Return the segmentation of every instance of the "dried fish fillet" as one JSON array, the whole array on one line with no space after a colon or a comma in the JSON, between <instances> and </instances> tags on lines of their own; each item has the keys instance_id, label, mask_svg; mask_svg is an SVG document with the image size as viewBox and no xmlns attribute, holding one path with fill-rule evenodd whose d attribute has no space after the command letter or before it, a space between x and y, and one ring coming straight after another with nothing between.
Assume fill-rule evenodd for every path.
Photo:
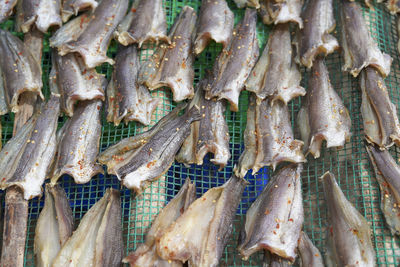
<instances>
[{"instance_id":1,"label":"dried fish fillet","mask_svg":"<svg viewBox=\"0 0 400 267\"><path fill-rule=\"evenodd\" d=\"M360 82L362 93L362 99L361 112L363 120L364 130L366 139L369 143L373 143L377 145L382 149L388 148L394 144L400 145L400 124L398 119L396 106L390 101L388 90L383 79L376 69L368 67L362 71L361 74Z\"/></svg>"},{"instance_id":2,"label":"dried fish fillet","mask_svg":"<svg viewBox=\"0 0 400 267\"><path fill-rule=\"evenodd\" d=\"M184 106L178 106L171 112L157 123L152 129L142 134L137 135L132 138L123 139L115 145L110 147L100 154L98 161L103 164L107 165L109 174L115 174L123 183L127 188L132 189L139 193L151 182L159 178L162 174L166 172L173 162L176 154L184 141L190 133L191 123L201 118L199 111L194 107L181 116L178 115Z\"/></svg>"},{"instance_id":3,"label":"dried fish fillet","mask_svg":"<svg viewBox=\"0 0 400 267\"><path fill-rule=\"evenodd\" d=\"M400 235L400 219L398 215L400 212L400 208L397 203L400 203L400 168L390 154L388 150L381 150L372 145L368 145L366 148L370 158L370 160L375 171L375 177L379 184L381 197L381 209L387 224L392 234Z\"/></svg>"},{"instance_id":4,"label":"dried fish fillet","mask_svg":"<svg viewBox=\"0 0 400 267\"><path fill-rule=\"evenodd\" d=\"M72 15L76 15L81 11L88 9L95 10L98 4L99 3L95 0L64 0L61 12L62 22L67 22Z\"/></svg>"},{"instance_id":5,"label":"dried fish fillet","mask_svg":"<svg viewBox=\"0 0 400 267\"><path fill-rule=\"evenodd\" d=\"M132 45L127 47L120 46L115 59L115 65L111 80L107 88L107 121L112 122L117 126L123 120L127 123L134 120L146 125L150 124L152 114L160 101L157 99L153 99L150 93L146 87L137 83L137 76L139 65L138 54L136 46Z\"/></svg>"},{"instance_id":6,"label":"dried fish fillet","mask_svg":"<svg viewBox=\"0 0 400 267\"><path fill-rule=\"evenodd\" d=\"M316 158L320 157L320 152L323 140L327 142L327 148L334 147L343 146L346 142L350 140L351 135L350 131L351 125L351 121L349 113L339 96L333 88L330 82L327 68L322 58L318 58L314 61L309 82L309 92L307 93L305 102L298 114L297 120L302 139L305 144L305 149Z\"/></svg>"},{"instance_id":7,"label":"dried fish fillet","mask_svg":"<svg viewBox=\"0 0 400 267\"><path fill-rule=\"evenodd\" d=\"M94 266L115 267L120 266L124 251L123 244L121 218L121 201L119 191L109 188L101 199L89 209L82 219L77 229L63 246L54 260L52 266L68 266L72 267L85 266Z\"/></svg>"},{"instance_id":8,"label":"dried fish fillet","mask_svg":"<svg viewBox=\"0 0 400 267\"><path fill-rule=\"evenodd\" d=\"M42 85L43 87L41 76L41 68L39 64L32 55L30 51L19 38L6 31L0 30L0 54L2 55L0 58L0 63L6 95L6 100L9 107L12 112L18 112L19 110L18 101L21 94L25 92L32 92L44 99L41 91Z\"/></svg>"},{"instance_id":9,"label":"dried fish fillet","mask_svg":"<svg viewBox=\"0 0 400 267\"><path fill-rule=\"evenodd\" d=\"M260 5L260 12L262 19L265 24L282 24L286 23L291 22L297 23L299 28L303 28L303 21L301 17L301 11L303 3L303 0L264 0Z\"/></svg>"},{"instance_id":10,"label":"dried fish fillet","mask_svg":"<svg viewBox=\"0 0 400 267\"><path fill-rule=\"evenodd\" d=\"M184 262L189 261L189 266L218 266L220 259L229 240L233 229L232 225L236 210L241 200L242 194L247 183L244 179L232 176L224 185L210 189L200 198L194 201L187 209L166 231L162 236L157 243L157 251L160 257L166 260L176 260Z\"/></svg>"},{"instance_id":11,"label":"dried fish fillet","mask_svg":"<svg viewBox=\"0 0 400 267\"><path fill-rule=\"evenodd\" d=\"M219 99L227 99L231 104L230 109L233 111L238 111L239 96L244 86L244 84L257 60L259 53L259 48L257 39L256 28L257 15L256 10L247 8L243 19L234 29L233 37L230 42L227 49L221 52L214 65L213 72L214 77L206 87L206 99L210 99L215 97Z\"/></svg>"},{"instance_id":12,"label":"dried fish fillet","mask_svg":"<svg viewBox=\"0 0 400 267\"><path fill-rule=\"evenodd\" d=\"M371 232L367 221L346 198L337 183L333 174L327 172L321 177L323 184L324 192L328 213L327 250L325 260L328 266L375 266L375 252L371 240Z\"/></svg>"},{"instance_id":13,"label":"dried fish fillet","mask_svg":"<svg viewBox=\"0 0 400 267\"><path fill-rule=\"evenodd\" d=\"M138 0L134 3L135 7L131 9L132 15L132 20L128 29L124 31L119 32L117 31L116 35L118 40L121 44L126 46L137 42L139 49L145 41L153 41L157 43L160 41L169 42L171 41L167 36L167 28L166 17L165 13L163 9L162 0ZM126 15L130 17L130 14Z\"/></svg>"},{"instance_id":14,"label":"dried fish fillet","mask_svg":"<svg viewBox=\"0 0 400 267\"><path fill-rule=\"evenodd\" d=\"M322 256L319 250L314 245L305 232L302 232L298 243L298 251L300 258L301 266L308 267L324 267Z\"/></svg>"},{"instance_id":15,"label":"dried fish fillet","mask_svg":"<svg viewBox=\"0 0 400 267\"><path fill-rule=\"evenodd\" d=\"M324 54L325 56L334 52L339 46L337 39L332 35L330 34L335 29L336 23L333 13L332 0L309 0L302 14L302 16L304 23L304 27L300 31L298 37L298 51L299 61L308 68L312 67L314 59L320 54Z\"/></svg>"},{"instance_id":16,"label":"dried fish fillet","mask_svg":"<svg viewBox=\"0 0 400 267\"><path fill-rule=\"evenodd\" d=\"M226 48L230 39L232 38L232 34L234 23L234 16L233 12L229 8L227 2L224 0L212 1L214 0L202 0L199 18L197 24L197 30L196 37L194 45L194 50L195 54L200 54L205 48L209 43L212 40L223 45L223 48Z\"/></svg>"},{"instance_id":17,"label":"dried fish fillet","mask_svg":"<svg viewBox=\"0 0 400 267\"><path fill-rule=\"evenodd\" d=\"M289 29L289 24L276 25L269 37L268 42L264 50L262 55L259 59L247 80L245 85L247 90L255 93L260 100L259 101L268 97L272 98L271 104L273 104L275 100L281 100L286 104L292 99L298 96L303 96L307 93L304 88L300 86L301 74L299 69L293 58L291 39Z\"/></svg>"},{"instance_id":18,"label":"dried fish fillet","mask_svg":"<svg viewBox=\"0 0 400 267\"><path fill-rule=\"evenodd\" d=\"M167 230L169 226L175 222L196 198L196 189L194 184L187 178L184 184L174 198L163 208L154 221L149 231L147 232L145 242L138 247L134 252L129 254L123 261L125 263L129 263L131 267L139 267L143 266L154 267L162 266L179 267L183 265L181 261L167 261L158 256L156 249L156 242Z\"/></svg>"},{"instance_id":19,"label":"dried fish fillet","mask_svg":"<svg viewBox=\"0 0 400 267\"><path fill-rule=\"evenodd\" d=\"M194 78L193 62L192 41L194 37L194 32L196 20L196 14L192 7L185 6L175 21L174 25L170 31L169 36L172 42L170 45L162 44L155 52L149 61L144 62L140 68L138 80L140 84L145 84L151 90L164 86L170 87L173 93L173 101L178 102L192 98L194 94L193 84Z\"/></svg>"},{"instance_id":20,"label":"dried fish fillet","mask_svg":"<svg viewBox=\"0 0 400 267\"><path fill-rule=\"evenodd\" d=\"M263 267L290 267L291 265L289 261L282 258L274 254L272 254L266 250L264 250Z\"/></svg>"},{"instance_id":21,"label":"dried fish fillet","mask_svg":"<svg viewBox=\"0 0 400 267\"><path fill-rule=\"evenodd\" d=\"M246 216L246 220L239 237L239 245L238 249L242 256L246 259L254 253L260 250L265 249L272 253L277 255L292 262L296 259L296 250L304 219L301 189L301 183L300 176L302 169L302 165L291 164L279 170L271 179L262 192L248 210Z\"/></svg>"},{"instance_id":22,"label":"dried fish fillet","mask_svg":"<svg viewBox=\"0 0 400 267\"><path fill-rule=\"evenodd\" d=\"M390 67L393 59L388 55L380 51L376 43L372 37L363 18L362 11L358 3L346 1L342 1L341 6L342 37L344 56L345 62L343 68L344 71L348 71L355 77L357 77L361 70L366 67L371 66L377 69L384 78L390 73Z\"/></svg>"},{"instance_id":23,"label":"dried fish fillet","mask_svg":"<svg viewBox=\"0 0 400 267\"><path fill-rule=\"evenodd\" d=\"M7 101L7 93L5 90L3 79L3 76L2 71L0 66L0 115L3 115L8 113L9 111L9 107Z\"/></svg>"},{"instance_id":24,"label":"dried fish fillet","mask_svg":"<svg viewBox=\"0 0 400 267\"><path fill-rule=\"evenodd\" d=\"M13 12L13 10L16 4L17 4L17 0L4 0L0 2L0 23L1 23L8 19L8 18Z\"/></svg>"},{"instance_id":25,"label":"dried fish fillet","mask_svg":"<svg viewBox=\"0 0 400 267\"><path fill-rule=\"evenodd\" d=\"M210 152L214 154L214 158L210 160L215 164L219 165L221 169L225 167L231 155L229 149L229 131L227 123L224 116L226 108L225 103L221 101L207 100L204 97L204 87L207 83L207 79L203 79L198 85L195 96L188 107L188 110L194 106L198 106L202 115L202 119L191 124L191 132L184 142L176 158L177 161L186 164L193 164L202 165L205 155Z\"/></svg>"},{"instance_id":26,"label":"dried fish fillet","mask_svg":"<svg viewBox=\"0 0 400 267\"><path fill-rule=\"evenodd\" d=\"M74 220L71 208L70 208L66 194L63 188L59 185L51 186L47 184L45 190L45 203L43 209L40 214L36 225L34 243L34 251L36 258L36 266L43 267L51 266L54 259L61 248L72 234L74 224Z\"/></svg>"},{"instance_id":27,"label":"dried fish fillet","mask_svg":"<svg viewBox=\"0 0 400 267\"><path fill-rule=\"evenodd\" d=\"M250 7L259 8L259 0L234 0L234 1L238 8Z\"/></svg>"},{"instance_id":28,"label":"dried fish fillet","mask_svg":"<svg viewBox=\"0 0 400 267\"><path fill-rule=\"evenodd\" d=\"M114 31L126 13L128 6L128 0L103 0L94 11L92 15L93 19L91 19L85 29L80 35L76 41L71 41L58 47L59 54L63 56L69 53L75 52L80 54L88 68L93 68L107 62L112 65L114 62L111 58L107 57L106 53Z\"/></svg>"}]
</instances>

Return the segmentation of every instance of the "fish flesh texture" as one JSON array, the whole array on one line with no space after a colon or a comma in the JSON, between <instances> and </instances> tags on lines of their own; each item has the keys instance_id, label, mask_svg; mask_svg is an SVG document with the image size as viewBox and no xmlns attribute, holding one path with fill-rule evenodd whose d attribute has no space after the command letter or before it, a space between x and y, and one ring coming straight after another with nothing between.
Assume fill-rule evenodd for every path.
<instances>
[{"instance_id":1,"label":"fish flesh texture","mask_svg":"<svg viewBox=\"0 0 400 267\"><path fill-rule=\"evenodd\" d=\"M139 267L143 266L154 267L162 266L179 267L183 266L182 262L178 261L173 261L169 262L158 256L156 249L157 240L167 231L168 227L175 222L196 198L196 189L194 184L187 178L184 184L176 195L160 212L154 221L149 231L147 232L145 242L138 247L134 252L129 254L123 261L125 263L129 263L131 267Z\"/></svg>"},{"instance_id":2,"label":"fish flesh texture","mask_svg":"<svg viewBox=\"0 0 400 267\"><path fill-rule=\"evenodd\" d=\"M74 223L74 218L64 189L60 185L51 186L47 184L45 190L45 203L43 209L40 214L35 228L34 249L36 260L36 266L41 267L46 267L51 266L54 259L61 248L72 234Z\"/></svg>"},{"instance_id":3,"label":"fish flesh texture","mask_svg":"<svg viewBox=\"0 0 400 267\"><path fill-rule=\"evenodd\" d=\"M357 77L362 69L368 66L371 66L377 69L384 78L390 73L390 67L393 59L387 54L380 51L376 43L372 37L364 20L361 8L358 3L347 1L342 1L341 6L342 38L342 44L345 62L343 68L344 71L348 71L355 77Z\"/></svg>"},{"instance_id":4,"label":"fish flesh texture","mask_svg":"<svg viewBox=\"0 0 400 267\"><path fill-rule=\"evenodd\" d=\"M291 265L289 261L269 252L270 251L264 250L264 254L263 263L262 267L290 267Z\"/></svg>"},{"instance_id":5,"label":"fish flesh texture","mask_svg":"<svg viewBox=\"0 0 400 267\"><path fill-rule=\"evenodd\" d=\"M213 77L205 89L206 91L206 99L216 98L221 99L227 99L230 103L230 109L233 111L238 111L239 96L249 75L257 60L259 55L259 49L256 30L257 14L256 10L247 8L243 20L235 27L232 38L226 50L222 51L215 63L213 69Z\"/></svg>"},{"instance_id":6,"label":"fish flesh texture","mask_svg":"<svg viewBox=\"0 0 400 267\"><path fill-rule=\"evenodd\" d=\"M34 25L35 25L37 29L44 33L46 33L50 27L54 26L61 27L62 23L61 16L61 0L20 0L17 6L17 11L16 24L18 31L21 31L25 33L29 32Z\"/></svg>"},{"instance_id":7,"label":"fish flesh texture","mask_svg":"<svg viewBox=\"0 0 400 267\"><path fill-rule=\"evenodd\" d=\"M222 101L210 100L205 100L203 87L207 84L207 79L203 79L198 85L195 96L188 107L188 110L194 106L199 106L202 119L191 124L191 132L184 142L176 158L177 161L186 164L193 164L202 165L205 155L210 152L214 154L214 158L210 160L213 163L220 166L220 169L224 168L230 158L231 154L229 150L229 129L225 117L226 104Z\"/></svg>"},{"instance_id":8,"label":"fish flesh texture","mask_svg":"<svg viewBox=\"0 0 400 267\"><path fill-rule=\"evenodd\" d=\"M327 207L328 214L327 247L325 259L327 266L375 266L375 252L371 240L371 232L367 221L347 199L339 187L333 174L327 171L321 178L323 185L325 200Z\"/></svg>"},{"instance_id":9,"label":"fish flesh texture","mask_svg":"<svg viewBox=\"0 0 400 267\"><path fill-rule=\"evenodd\" d=\"M247 6L248 7L253 7L257 9L258 9L260 5L259 0L234 0L234 1L238 8L243 8Z\"/></svg>"},{"instance_id":10,"label":"fish flesh texture","mask_svg":"<svg viewBox=\"0 0 400 267\"><path fill-rule=\"evenodd\" d=\"M0 168L0 175L3 179L0 183L0 188L4 190L6 188L15 185L23 189L24 193L24 198L28 200L41 194L42 185L46 177L47 172L53 160L56 150L56 132L59 113L59 97L52 95L46 104L43 104L37 115L32 118L30 123L26 123L17 134L16 136L11 139L0 153L0 166L5 168Z\"/></svg>"},{"instance_id":11,"label":"fish flesh texture","mask_svg":"<svg viewBox=\"0 0 400 267\"><path fill-rule=\"evenodd\" d=\"M319 250L315 246L309 238L307 234L304 232L302 232L298 243L298 254L299 252L301 266L306 267L324 267L322 256Z\"/></svg>"},{"instance_id":12,"label":"fish flesh texture","mask_svg":"<svg viewBox=\"0 0 400 267\"><path fill-rule=\"evenodd\" d=\"M233 12L229 8L228 3L224 0L212 1L214 0L202 0L199 17L197 25L197 29L196 38L194 44L194 51L196 55L200 54L204 50L211 40L213 40L217 43L221 43L224 49L228 46L229 41L232 37L232 33L234 25L234 16Z\"/></svg>"},{"instance_id":13,"label":"fish flesh texture","mask_svg":"<svg viewBox=\"0 0 400 267\"><path fill-rule=\"evenodd\" d=\"M89 22L84 31L80 35L76 41L71 41L58 47L58 51L61 56L74 52L79 53L82 57L86 66L90 69L98 66L106 62L110 64L114 64L114 61L106 55L107 50L114 32L119 23L123 19L128 7L128 0L103 0L91 15L93 17Z\"/></svg>"},{"instance_id":14,"label":"fish flesh texture","mask_svg":"<svg viewBox=\"0 0 400 267\"><path fill-rule=\"evenodd\" d=\"M145 189L149 183L156 180L167 171L173 162L176 154L184 141L190 133L191 127L191 123L200 119L201 117L199 110L195 107L187 111L180 117L179 113L185 105L177 107L162 119L152 128L148 131L130 138L123 139L115 145L110 147L99 155L98 161L103 164L107 165L107 173L116 175L123 183L127 188L132 189L139 193Z\"/></svg>"},{"instance_id":15,"label":"fish flesh texture","mask_svg":"<svg viewBox=\"0 0 400 267\"><path fill-rule=\"evenodd\" d=\"M299 60L305 67L310 68L312 67L314 59L320 54L324 54L325 56L332 53L339 48L338 40L331 34L335 28L336 23L333 12L332 0L309 0L302 14L302 16L304 23L304 27L299 31L298 38L298 54Z\"/></svg>"},{"instance_id":16,"label":"fish flesh texture","mask_svg":"<svg viewBox=\"0 0 400 267\"><path fill-rule=\"evenodd\" d=\"M171 225L157 242L157 251L160 257L166 260L177 260L183 262L189 261L189 266L218 266L221 257L230 238L233 228L233 221L245 187L247 183L244 179L236 177L234 174L224 185L210 189L201 197L193 202L181 216Z\"/></svg>"},{"instance_id":17,"label":"fish flesh texture","mask_svg":"<svg viewBox=\"0 0 400 267\"><path fill-rule=\"evenodd\" d=\"M117 126L123 119L126 124L130 121L137 121L145 125L150 125L152 114L160 101L159 99L153 99L148 89L144 85L140 85L137 80L137 76L139 67L139 62L137 49L135 45L131 45L127 47L121 46L120 47L115 59L115 63L111 81L109 83L107 89L107 121L112 122Z\"/></svg>"},{"instance_id":18,"label":"fish flesh texture","mask_svg":"<svg viewBox=\"0 0 400 267\"><path fill-rule=\"evenodd\" d=\"M400 12L400 1L398 0L388 0L386 4L387 9L389 10L392 15L395 15ZM383 1L378 1L378 3L381 2Z\"/></svg>"},{"instance_id":19,"label":"fish flesh texture","mask_svg":"<svg viewBox=\"0 0 400 267\"><path fill-rule=\"evenodd\" d=\"M67 115L71 117L74 113L74 106L78 101L99 99L104 100L104 90L106 83L104 75L97 73L95 69L90 69L86 68L82 60L78 55L70 54L63 56L58 55L54 50L52 56L57 75L56 76L56 81L61 97L61 110Z\"/></svg>"},{"instance_id":20,"label":"fish flesh texture","mask_svg":"<svg viewBox=\"0 0 400 267\"><path fill-rule=\"evenodd\" d=\"M364 131L366 139L369 143L373 143L377 145L382 149L388 148L394 144L400 145L400 124L398 119L396 106L392 103L389 97L389 92L383 79L376 69L368 67L361 71L360 83L362 94L361 114L363 119Z\"/></svg>"},{"instance_id":21,"label":"fish flesh texture","mask_svg":"<svg viewBox=\"0 0 400 267\"><path fill-rule=\"evenodd\" d=\"M65 124L58 134L60 139L58 143L57 155L55 159L55 167L51 179L51 183L55 184L62 175L67 174L73 177L76 184L83 184L89 182L94 175L104 172L102 168L96 161L99 151L101 132L101 110L102 104L101 100L92 100L90 101L82 101L78 102L74 115Z\"/></svg>"},{"instance_id":22,"label":"fish flesh texture","mask_svg":"<svg viewBox=\"0 0 400 267\"><path fill-rule=\"evenodd\" d=\"M245 84L246 90L255 93L260 101L267 97L272 98L271 104L273 104L275 100L281 100L286 104L292 99L299 96L303 96L307 93L304 88L300 86L301 78L301 74L298 66L293 59L292 46L289 28L289 24L277 24L274 28L269 37L268 42L264 50L262 55L259 59L247 80Z\"/></svg>"},{"instance_id":23,"label":"fish flesh texture","mask_svg":"<svg viewBox=\"0 0 400 267\"><path fill-rule=\"evenodd\" d=\"M120 266L124 251L121 220L121 205L120 192L109 187L102 198L91 207L83 217L78 227L60 250L53 262L53 266L65 266L76 267L80 266L115 267Z\"/></svg>"},{"instance_id":24,"label":"fish flesh texture","mask_svg":"<svg viewBox=\"0 0 400 267\"><path fill-rule=\"evenodd\" d=\"M128 29L127 30L116 33L118 41L125 46L135 43L137 43L139 48L141 47L144 42L151 41L158 43L160 41L169 43L170 39L167 35L167 28L166 15L163 7L162 0L138 0L134 4L135 6L131 8L132 20ZM130 14L126 15L130 17ZM191 26L187 25L185 26L189 27Z\"/></svg>"},{"instance_id":25,"label":"fish flesh texture","mask_svg":"<svg viewBox=\"0 0 400 267\"><path fill-rule=\"evenodd\" d=\"M61 14L62 20L64 23L68 21L71 16L74 15L76 16L80 11L87 10L87 9L94 10L98 6L98 2L95 0L64 0L62 5Z\"/></svg>"},{"instance_id":26,"label":"fish flesh texture","mask_svg":"<svg viewBox=\"0 0 400 267\"><path fill-rule=\"evenodd\" d=\"M4 0L0 2L0 23L1 23L8 19L8 17L12 15L13 11L14 8L17 3L17 0Z\"/></svg>"},{"instance_id":27,"label":"fish flesh texture","mask_svg":"<svg viewBox=\"0 0 400 267\"><path fill-rule=\"evenodd\" d=\"M400 166L398 166L396 162L390 154L388 150L381 150L372 145L367 145L367 150L370 160L375 171L375 177L379 184L381 197L381 209L387 224L392 234L400 235L400 220L399 216L400 210L398 203L400 203Z\"/></svg>"},{"instance_id":28,"label":"fish flesh texture","mask_svg":"<svg viewBox=\"0 0 400 267\"><path fill-rule=\"evenodd\" d=\"M260 7L259 11L262 18L263 23L268 24L282 24L290 22L296 23L300 29L303 28L303 21L301 17L301 11L303 4L303 0L264 0L260 3Z\"/></svg>"},{"instance_id":29,"label":"fish flesh texture","mask_svg":"<svg viewBox=\"0 0 400 267\"><path fill-rule=\"evenodd\" d=\"M238 249L243 258L247 259L254 253L260 250L264 249L293 263L296 257L296 250L301 233L304 218L303 205L301 191L301 178L302 164L291 164L281 169L275 174L255 201L247 211L245 223L239 236L239 244Z\"/></svg>"},{"instance_id":30,"label":"fish flesh texture","mask_svg":"<svg viewBox=\"0 0 400 267\"><path fill-rule=\"evenodd\" d=\"M44 99L41 91L42 85L43 87L41 68L39 64L32 55L30 51L19 38L4 30L0 30L0 54L3 55L0 59L0 64L2 71L3 83L5 91L6 101L11 111L15 113L19 111L19 99L21 94L25 92L31 92L38 95L40 98Z\"/></svg>"},{"instance_id":31,"label":"fish flesh texture","mask_svg":"<svg viewBox=\"0 0 400 267\"><path fill-rule=\"evenodd\" d=\"M145 84L151 90L164 86L170 87L173 93L173 101L178 102L192 98L194 94L193 84L194 78L194 74L193 65L194 57L192 49L192 42L194 38L196 19L196 14L193 8L185 6L175 21L174 25L170 31L169 36L172 44L162 44L155 52L151 58L143 63L140 69L138 79L140 84Z\"/></svg>"},{"instance_id":32,"label":"fish flesh texture","mask_svg":"<svg viewBox=\"0 0 400 267\"><path fill-rule=\"evenodd\" d=\"M309 89L304 103L298 114L297 121L301 136L305 144L305 150L308 150L307 154L311 153L315 158L319 158L322 143L325 139L327 148L334 147L340 147L350 140L351 134L350 130L351 126L351 120L348 111L339 96L331 85L327 68L322 58L317 58L314 62L311 72L311 76L309 80Z\"/></svg>"}]
</instances>

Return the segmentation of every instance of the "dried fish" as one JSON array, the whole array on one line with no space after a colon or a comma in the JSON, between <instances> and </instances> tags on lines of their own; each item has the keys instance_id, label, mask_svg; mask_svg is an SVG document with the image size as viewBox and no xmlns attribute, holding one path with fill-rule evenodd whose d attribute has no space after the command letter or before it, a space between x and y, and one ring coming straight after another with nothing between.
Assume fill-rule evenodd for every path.
<instances>
[{"instance_id":1,"label":"dried fish","mask_svg":"<svg viewBox=\"0 0 400 267\"><path fill-rule=\"evenodd\" d=\"M0 4L0 23L1 23L8 19L8 17L12 15L13 11L14 8L17 3L17 0L7 0L5 1L1 1Z\"/></svg>"},{"instance_id":2,"label":"dried fish","mask_svg":"<svg viewBox=\"0 0 400 267\"><path fill-rule=\"evenodd\" d=\"M238 8L250 7L259 8L260 5L259 0L234 0L234 1Z\"/></svg>"},{"instance_id":3,"label":"dried fish","mask_svg":"<svg viewBox=\"0 0 400 267\"><path fill-rule=\"evenodd\" d=\"M278 256L269 252L270 251L264 250L264 256L263 263L263 267L290 267L291 265L289 261Z\"/></svg>"},{"instance_id":4,"label":"dried fish","mask_svg":"<svg viewBox=\"0 0 400 267\"><path fill-rule=\"evenodd\" d=\"M300 258L301 266L304 267L322 267L324 266L322 256L319 250L314 245L305 232L302 232L300 236L299 242L298 245L298 251Z\"/></svg>"},{"instance_id":5,"label":"dried fish","mask_svg":"<svg viewBox=\"0 0 400 267\"><path fill-rule=\"evenodd\" d=\"M185 6L175 21L174 25L170 31L169 36L172 43L170 45L162 44L155 52L149 61L144 62L140 68L138 80L140 84L145 84L151 90L164 86L170 87L173 93L173 101L178 102L192 98L194 94L193 84L194 78L193 61L192 42L194 38L194 32L196 20L196 14L192 7Z\"/></svg>"},{"instance_id":6,"label":"dried fish","mask_svg":"<svg viewBox=\"0 0 400 267\"><path fill-rule=\"evenodd\" d=\"M76 15L81 11L88 9L94 10L98 6L98 2L95 0L64 0L61 12L62 22L67 22L72 15Z\"/></svg>"},{"instance_id":7,"label":"dried fish","mask_svg":"<svg viewBox=\"0 0 400 267\"><path fill-rule=\"evenodd\" d=\"M400 13L400 1L398 0L388 0L386 4L387 9L389 10L392 15L394 15L398 13ZM380 1L378 0L378 2L382 2L382 0Z\"/></svg>"},{"instance_id":8,"label":"dried fish","mask_svg":"<svg viewBox=\"0 0 400 267\"><path fill-rule=\"evenodd\" d=\"M267 24L281 24L291 22L297 23L297 24L300 29L303 28L303 21L301 17L301 11L303 3L303 0L263 0L260 4L260 14L264 23Z\"/></svg>"}]
</instances>

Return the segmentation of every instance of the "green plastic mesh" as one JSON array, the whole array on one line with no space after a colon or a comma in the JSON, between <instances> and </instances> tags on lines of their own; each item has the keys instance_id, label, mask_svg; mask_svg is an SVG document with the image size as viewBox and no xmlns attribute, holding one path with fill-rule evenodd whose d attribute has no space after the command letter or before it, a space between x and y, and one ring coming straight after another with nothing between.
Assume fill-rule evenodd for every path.
<instances>
[{"instance_id":1,"label":"green plastic mesh","mask_svg":"<svg viewBox=\"0 0 400 267\"><path fill-rule=\"evenodd\" d=\"M319 178L322 174L329 170L335 174L344 192L348 198L367 219L374 234L373 239L378 265L387 266L398 266L400 262L400 241L392 236L386 226L380 208L379 189L366 153L363 137L363 126L360 112L361 96L358 81L342 71L343 57L336 51L326 59L332 84L344 101L352 117L352 139L341 149L323 149L320 159L316 160L309 158L302 175L305 221L304 228L321 252L325 252L326 212L322 188ZM121 190L123 213L122 218L126 253L133 251L143 240L152 220L162 208L177 192L187 177L195 181L198 197L212 187L221 185L231 176L233 167L244 148L243 143L243 134L246 124L247 92L243 92L240 97L239 113L226 112L231 140L230 145L232 157L227 166L221 171L211 164L207 155L203 166L192 166L187 168L180 164L175 163L159 181L155 182L140 196L136 196L129 190L122 188L116 176L98 175L85 185L76 185L70 177L66 176L59 180L67 193L77 223L92 205L102 197L107 187L113 187ZM364 15L372 34L381 49L393 57L392 71L386 81L393 102L398 108L400 103L400 63L397 48L398 35L395 16L390 15L383 4L374 4L375 10L370 10L363 5ZM221 266L261 266L262 253L254 254L247 262L242 260L236 249L238 234L248 208L267 182L269 172L265 167L256 176L246 175L249 183L245 191L234 222L234 228L232 237L221 260ZM116 127L106 121L103 115L101 145L102 150L126 137L134 135L148 129L134 122ZM25 266L34 266L33 245L35 225L43 204L43 199L36 198L30 201L29 209L28 232L25 254ZM221 50L221 46L213 43L195 60L195 84L199 81L207 69L211 69L215 59ZM170 27L184 5L189 5L199 11L201 0L164 0L164 7L166 11L168 24ZM172 96L168 87L153 91L153 96L163 100L153 116L152 125L173 108ZM45 95L49 96L48 81L51 61L48 40L51 34L46 34L42 63ZM12 137L13 114L1 117L3 129L3 144ZM270 29L259 21L257 28L260 48L264 48ZM289 104L293 126L302 100L296 99ZM235 23L243 17L244 10L237 9L232 0L227 0L235 15ZM141 50L141 60L148 59L155 47L150 45ZM112 66L105 64L97 69L109 78L112 71ZM0 25L0 27L14 32L14 23L13 18ZM334 1L337 24L335 35L340 36L340 23L338 15L337 1ZM109 56L115 56L117 44L113 41L109 50ZM307 87L308 73L303 69L303 86ZM398 148L392 148L393 155L398 159ZM66 121L60 117L60 127ZM295 126L295 133L299 136Z\"/></svg>"}]
</instances>

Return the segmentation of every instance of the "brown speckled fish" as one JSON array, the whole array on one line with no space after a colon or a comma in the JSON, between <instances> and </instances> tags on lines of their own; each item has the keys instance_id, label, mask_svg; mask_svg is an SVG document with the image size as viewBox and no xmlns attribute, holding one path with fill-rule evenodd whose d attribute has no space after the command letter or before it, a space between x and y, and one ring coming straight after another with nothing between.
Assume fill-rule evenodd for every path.
<instances>
[{"instance_id":1,"label":"brown speckled fish","mask_svg":"<svg viewBox=\"0 0 400 267\"><path fill-rule=\"evenodd\" d=\"M62 22L67 22L72 15L76 15L81 11L88 9L94 10L97 7L98 3L96 0L64 0L61 12Z\"/></svg>"},{"instance_id":2,"label":"brown speckled fish","mask_svg":"<svg viewBox=\"0 0 400 267\"><path fill-rule=\"evenodd\" d=\"M12 15L13 11L14 8L17 3L17 0L3 0L1 1L0 2L0 23L1 23L8 19L9 16Z\"/></svg>"}]
</instances>

